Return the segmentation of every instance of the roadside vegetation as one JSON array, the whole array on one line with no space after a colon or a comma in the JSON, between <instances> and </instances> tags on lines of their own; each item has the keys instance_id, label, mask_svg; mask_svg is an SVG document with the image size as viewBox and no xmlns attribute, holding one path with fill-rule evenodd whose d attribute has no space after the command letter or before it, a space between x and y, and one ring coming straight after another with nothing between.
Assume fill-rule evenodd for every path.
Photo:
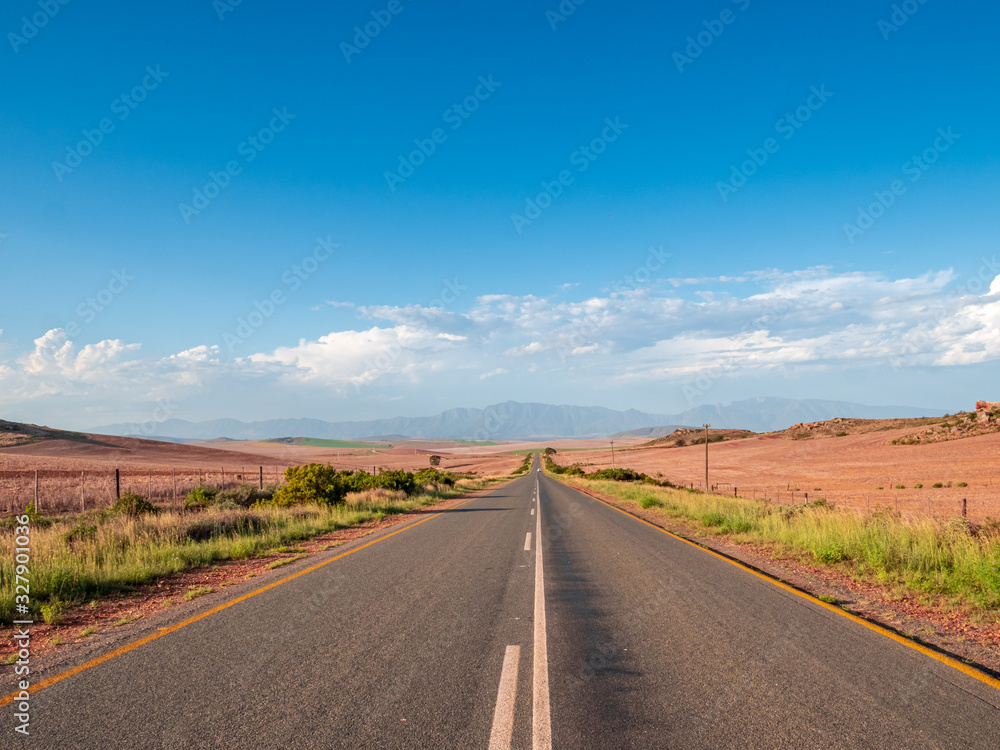
<instances>
[{"instance_id":1,"label":"roadside vegetation","mask_svg":"<svg viewBox=\"0 0 1000 750\"><path fill-rule=\"evenodd\" d=\"M136 494L124 494L113 507L55 519L37 514L29 505L31 557L29 567L31 614L48 622L59 622L66 607L133 589L161 577L211 563L269 555L296 542L440 502L502 480L461 477L432 468L417 472L385 471L377 475L360 472L339 471L321 463L287 468L284 485L259 488L250 484L222 491L202 486L190 492L182 512L165 511ZM0 622L9 623L14 619L16 578L14 518L0 524Z\"/></svg>"},{"instance_id":2,"label":"roadside vegetation","mask_svg":"<svg viewBox=\"0 0 1000 750\"><path fill-rule=\"evenodd\" d=\"M807 562L836 566L857 580L881 584L900 596L907 592L917 593L926 604L937 603L949 608L963 607L1000 620L1000 521L989 519L984 524L972 524L965 518L907 520L892 509L880 507L864 515L838 508L824 500L797 506L767 504L763 501L719 496L695 491L657 486L646 480L614 481L596 478L600 472L582 476L565 471L566 483L591 490L642 508L705 533L728 535L734 543L751 543L768 547L780 555L791 555Z\"/></svg>"}]
</instances>

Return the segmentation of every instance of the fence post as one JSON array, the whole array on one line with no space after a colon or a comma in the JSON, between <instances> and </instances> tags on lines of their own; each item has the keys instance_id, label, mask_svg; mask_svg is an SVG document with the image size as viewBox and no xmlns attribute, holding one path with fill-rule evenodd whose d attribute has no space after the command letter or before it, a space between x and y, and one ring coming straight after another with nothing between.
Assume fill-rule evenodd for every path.
<instances>
[{"instance_id":1,"label":"fence post","mask_svg":"<svg viewBox=\"0 0 1000 750\"><path fill-rule=\"evenodd\" d=\"M81 502L81 512L85 512L85 470L82 470L81 473L81 496L80 494Z\"/></svg>"},{"instance_id":2,"label":"fence post","mask_svg":"<svg viewBox=\"0 0 1000 750\"><path fill-rule=\"evenodd\" d=\"M39 485L38 470L35 470L34 475L34 501L33 506L36 513L40 513L39 489Z\"/></svg>"},{"instance_id":3,"label":"fence post","mask_svg":"<svg viewBox=\"0 0 1000 750\"><path fill-rule=\"evenodd\" d=\"M262 464L259 468L260 473L259 476L259 486L262 491L263 487L263 469Z\"/></svg>"},{"instance_id":4,"label":"fence post","mask_svg":"<svg viewBox=\"0 0 1000 750\"><path fill-rule=\"evenodd\" d=\"M967 517L967 499L963 498L962 503L962 515L963 517Z\"/></svg>"},{"instance_id":5,"label":"fence post","mask_svg":"<svg viewBox=\"0 0 1000 750\"><path fill-rule=\"evenodd\" d=\"M221 472L221 484L220 489L224 490L225 488L225 472L224 467L222 467Z\"/></svg>"},{"instance_id":6,"label":"fence post","mask_svg":"<svg viewBox=\"0 0 1000 750\"><path fill-rule=\"evenodd\" d=\"M175 510L176 502L176 472L175 468L172 468L172 484L171 507L171 511Z\"/></svg>"},{"instance_id":7,"label":"fence post","mask_svg":"<svg viewBox=\"0 0 1000 750\"><path fill-rule=\"evenodd\" d=\"M152 503L152 498L151 475L151 470L148 470L147 496L147 499Z\"/></svg>"},{"instance_id":8,"label":"fence post","mask_svg":"<svg viewBox=\"0 0 1000 750\"><path fill-rule=\"evenodd\" d=\"M808 503L808 492L805 492L804 495L804 505L807 505Z\"/></svg>"},{"instance_id":9,"label":"fence post","mask_svg":"<svg viewBox=\"0 0 1000 750\"><path fill-rule=\"evenodd\" d=\"M734 488L734 497L738 497L737 492L738 489L735 485Z\"/></svg>"},{"instance_id":10,"label":"fence post","mask_svg":"<svg viewBox=\"0 0 1000 750\"><path fill-rule=\"evenodd\" d=\"M115 487L116 499L120 499L120 469L116 468L115 471Z\"/></svg>"}]
</instances>

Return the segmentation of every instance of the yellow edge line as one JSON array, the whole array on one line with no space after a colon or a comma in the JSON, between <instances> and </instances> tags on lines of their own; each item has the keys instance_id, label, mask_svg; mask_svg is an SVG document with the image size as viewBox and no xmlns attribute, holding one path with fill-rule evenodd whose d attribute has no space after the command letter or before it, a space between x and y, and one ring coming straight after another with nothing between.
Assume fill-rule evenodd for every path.
<instances>
[{"instance_id":1,"label":"yellow edge line","mask_svg":"<svg viewBox=\"0 0 1000 750\"><path fill-rule=\"evenodd\" d=\"M846 618L936 660L1000 691L1000 680L984 673L956 659L944 655L900 635L882 626L870 622L841 608L823 601L797 589L775 578L729 558L704 546L647 521L600 498L572 485L563 484L633 519L732 565L776 586Z\"/></svg>"},{"instance_id":2,"label":"yellow edge line","mask_svg":"<svg viewBox=\"0 0 1000 750\"><path fill-rule=\"evenodd\" d=\"M158 631L82 664L31 685L28 690L30 695L124 654L260 594L364 549L424 523L481 497L477 496L458 503L425 519L412 523L385 535L272 583L168 627L162 628ZM15 701L18 693L12 693L0 699L0 708Z\"/></svg>"}]
</instances>

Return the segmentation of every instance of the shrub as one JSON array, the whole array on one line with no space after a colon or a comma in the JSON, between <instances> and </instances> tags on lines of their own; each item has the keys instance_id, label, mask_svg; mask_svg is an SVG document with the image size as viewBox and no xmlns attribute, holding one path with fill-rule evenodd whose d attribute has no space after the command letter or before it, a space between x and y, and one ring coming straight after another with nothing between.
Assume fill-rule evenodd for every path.
<instances>
[{"instance_id":1,"label":"shrub","mask_svg":"<svg viewBox=\"0 0 1000 750\"><path fill-rule=\"evenodd\" d=\"M57 599L52 599L49 603L41 606L40 611L45 622L50 625L59 625L63 623L65 619L64 615L65 603Z\"/></svg>"},{"instance_id":2,"label":"shrub","mask_svg":"<svg viewBox=\"0 0 1000 750\"><path fill-rule=\"evenodd\" d=\"M456 480L455 476L448 472L443 472L436 469L424 469L414 474L414 481L416 485L421 486L432 483L441 485L454 486Z\"/></svg>"},{"instance_id":3,"label":"shrub","mask_svg":"<svg viewBox=\"0 0 1000 750\"><path fill-rule=\"evenodd\" d=\"M110 509L111 515L124 515L133 517L137 517L143 515L156 515L160 513L160 509L147 501L144 497L134 493L123 493Z\"/></svg>"},{"instance_id":4,"label":"shrub","mask_svg":"<svg viewBox=\"0 0 1000 750\"><path fill-rule=\"evenodd\" d=\"M900 485L895 485L895 489L905 489L905 485L899 484Z\"/></svg>"},{"instance_id":5,"label":"shrub","mask_svg":"<svg viewBox=\"0 0 1000 750\"><path fill-rule=\"evenodd\" d=\"M91 539L95 536L98 529L97 525L87 525L79 521L73 528L63 533L63 540L68 546L72 547L74 543Z\"/></svg>"},{"instance_id":6,"label":"shrub","mask_svg":"<svg viewBox=\"0 0 1000 750\"><path fill-rule=\"evenodd\" d=\"M316 503L324 505L342 505L345 501L348 487L341 473L327 465L315 463L298 466L289 466L285 473L286 484L273 495L274 504L284 507L301 503Z\"/></svg>"},{"instance_id":7,"label":"shrub","mask_svg":"<svg viewBox=\"0 0 1000 750\"><path fill-rule=\"evenodd\" d=\"M440 465L442 459L440 455L431 455L429 458L429 465L432 467L436 467Z\"/></svg>"},{"instance_id":8,"label":"shrub","mask_svg":"<svg viewBox=\"0 0 1000 750\"><path fill-rule=\"evenodd\" d=\"M915 490L916 489L920 489L924 487L923 486L921 483L918 483L914 485Z\"/></svg>"},{"instance_id":9,"label":"shrub","mask_svg":"<svg viewBox=\"0 0 1000 750\"><path fill-rule=\"evenodd\" d=\"M615 468L613 469L604 469L593 472L588 477L595 480L630 481L641 481L647 477L647 475L625 468Z\"/></svg>"},{"instance_id":10,"label":"shrub","mask_svg":"<svg viewBox=\"0 0 1000 750\"><path fill-rule=\"evenodd\" d=\"M214 504L216 496L219 491L215 488L207 487L203 485L199 485L188 493L185 502L185 509L202 509Z\"/></svg>"},{"instance_id":11,"label":"shrub","mask_svg":"<svg viewBox=\"0 0 1000 750\"><path fill-rule=\"evenodd\" d=\"M942 488L943 486L944 485L940 482L937 482L932 485L933 488Z\"/></svg>"},{"instance_id":12,"label":"shrub","mask_svg":"<svg viewBox=\"0 0 1000 750\"><path fill-rule=\"evenodd\" d=\"M521 465L511 473L516 476L525 473L530 469L533 459L533 454L529 454L525 455L524 459ZM551 470L551 466L547 467Z\"/></svg>"},{"instance_id":13,"label":"shrub","mask_svg":"<svg viewBox=\"0 0 1000 750\"><path fill-rule=\"evenodd\" d=\"M271 500L276 489L270 488L261 489L251 484L243 484L233 488L224 490L217 493L214 498L214 503L221 507L225 507L230 503L233 507L248 508L257 502Z\"/></svg>"},{"instance_id":14,"label":"shrub","mask_svg":"<svg viewBox=\"0 0 1000 750\"><path fill-rule=\"evenodd\" d=\"M957 487L966 487L968 486L966 482L959 482L958 484L957 482Z\"/></svg>"}]
</instances>

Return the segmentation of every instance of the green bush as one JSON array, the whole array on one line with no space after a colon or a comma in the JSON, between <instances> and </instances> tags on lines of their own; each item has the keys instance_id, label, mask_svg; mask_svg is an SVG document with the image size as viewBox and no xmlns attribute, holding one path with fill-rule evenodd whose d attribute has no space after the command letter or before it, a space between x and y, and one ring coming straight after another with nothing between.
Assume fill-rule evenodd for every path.
<instances>
[{"instance_id":1,"label":"green bush","mask_svg":"<svg viewBox=\"0 0 1000 750\"><path fill-rule=\"evenodd\" d=\"M529 454L525 455L524 459L521 465L511 473L514 475L525 474L530 469L533 459L533 454Z\"/></svg>"},{"instance_id":2,"label":"green bush","mask_svg":"<svg viewBox=\"0 0 1000 750\"><path fill-rule=\"evenodd\" d=\"M135 517L143 515L156 515L160 513L160 509L147 501L143 496L133 493L123 493L110 509L111 515L125 515Z\"/></svg>"},{"instance_id":3,"label":"green bush","mask_svg":"<svg viewBox=\"0 0 1000 750\"><path fill-rule=\"evenodd\" d=\"M965 482L959 482L958 484L957 482L957 487L966 487L969 485Z\"/></svg>"},{"instance_id":4,"label":"green bush","mask_svg":"<svg viewBox=\"0 0 1000 750\"><path fill-rule=\"evenodd\" d=\"M188 493L185 502L185 509L202 509L214 504L219 491L215 488L207 487L203 485L199 485Z\"/></svg>"},{"instance_id":5,"label":"green bush","mask_svg":"<svg viewBox=\"0 0 1000 750\"><path fill-rule=\"evenodd\" d=\"M243 484L236 487L220 491L214 496L214 500L210 504L225 506L231 505L242 508L248 508L257 502L272 500L276 488L272 487L261 489L251 484Z\"/></svg>"},{"instance_id":6,"label":"green bush","mask_svg":"<svg viewBox=\"0 0 1000 750\"><path fill-rule=\"evenodd\" d=\"M432 483L449 486L454 486L456 479L450 472L433 469L424 469L414 474L414 481L417 486L421 486Z\"/></svg>"},{"instance_id":7,"label":"green bush","mask_svg":"<svg viewBox=\"0 0 1000 750\"><path fill-rule=\"evenodd\" d=\"M49 603L41 606L40 610L42 617L46 624L53 625L59 625L63 623L65 619L64 615L65 603L57 599L53 598Z\"/></svg>"},{"instance_id":8,"label":"green bush","mask_svg":"<svg viewBox=\"0 0 1000 750\"><path fill-rule=\"evenodd\" d=\"M273 504L283 507L301 503L317 503L323 505L343 505L348 491L348 486L341 473L327 465L316 463L287 467L285 474L286 483L273 495Z\"/></svg>"}]
</instances>

